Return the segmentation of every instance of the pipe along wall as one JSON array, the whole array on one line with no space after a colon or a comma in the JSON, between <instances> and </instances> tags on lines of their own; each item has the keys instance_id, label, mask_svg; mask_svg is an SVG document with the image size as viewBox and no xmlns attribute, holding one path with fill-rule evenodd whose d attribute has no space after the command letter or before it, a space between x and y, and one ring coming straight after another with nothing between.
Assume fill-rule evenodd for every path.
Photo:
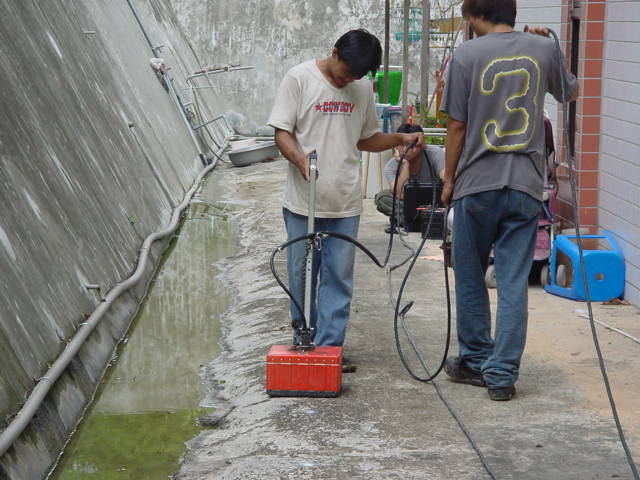
<instances>
[{"instance_id":1,"label":"pipe along wall","mask_svg":"<svg viewBox=\"0 0 640 480\"><path fill-rule=\"evenodd\" d=\"M198 151L177 105L149 65L152 53L130 6L134 6L151 39L159 44L179 95L189 73L202 68L178 26L168 1L122 0L69 0L62 2L41 2L34 0L6 0L0 3L0 252L0 432L5 429L51 364L56 360L84 320L94 311L111 287L128 277L134 271L143 239L169 223L173 207L179 204L203 166ZM46 475L92 396L119 340L123 337L170 236L150 247L150 262L139 285L119 297L54 386L25 431L0 459L0 479L37 479Z\"/></svg>"}]
</instances>

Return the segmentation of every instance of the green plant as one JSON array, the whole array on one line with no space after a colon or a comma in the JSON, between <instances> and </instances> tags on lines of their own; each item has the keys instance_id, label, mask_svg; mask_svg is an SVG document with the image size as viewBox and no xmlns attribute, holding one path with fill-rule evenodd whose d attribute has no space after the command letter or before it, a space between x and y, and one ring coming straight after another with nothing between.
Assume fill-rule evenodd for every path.
<instances>
[{"instance_id":1,"label":"green plant","mask_svg":"<svg viewBox=\"0 0 640 480\"><path fill-rule=\"evenodd\" d=\"M446 128L447 126L448 116L442 112L439 119L431 116L423 117L423 127L428 128L435 128L439 127Z\"/></svg>"},{"instance_id":2,"label":"green plant","mask_svg":"<svg viewBox=\"0 0 640 480\"><path fill-rule=\"evenodd\" d=\"M426 128L446 128L447 124L448 116L445 114L441 114L439 121L434 117L423 117L422 126ZM445 137L440 137L426 136L426 144L437 145L445 145Z\"/></svg>"}]
</instances>

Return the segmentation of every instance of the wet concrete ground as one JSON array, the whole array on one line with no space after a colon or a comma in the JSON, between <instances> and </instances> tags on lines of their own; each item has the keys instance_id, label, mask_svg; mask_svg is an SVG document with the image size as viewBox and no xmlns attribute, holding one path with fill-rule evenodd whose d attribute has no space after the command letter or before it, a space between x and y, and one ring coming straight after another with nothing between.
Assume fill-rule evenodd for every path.
<instances>
[{"instance_id":1,"label":"wet concrete ground","mask_svg":"<svg viewBox=\"0 0 640 480\"><path fill-rule=\"evenodd\" d=\"M358 372L343 376L343 394L337 399L288 398L270 399L264 392L264 357L270 345L289 342L287 302L268 270L269 253L284 239L280 202L284 180L284 160L237 169L223 166L214 174L222 177L228 201L241 199L246 203L233 214L239 225L239 254L222 262L223 279L238 295L223 320L223 354L207 367L205 376L219 399L234 408L217 429L207 430L188 443L189 450L175 479L474 479L492 478L432 385L412 380L401 364L395 346L387 276L360 253L357 258L355 294L344 353L358 364ZM495 479L632 479L611 417L590 337L585 304L554 297L531 285L529 338L515 400L503 403L489 401L485 389L450 382L440 376L436 383L477 445ZM440 251L434 242L427 243L403 298L416 301L406 320L429 366L435 366L441 357L445 334L446 311ZM598 328L621 418L636 459L640 453L640 345L606 329ZM382 257L386 247L385 218L376 212L371 200L366 200L359 240ZM595 317L624 330L637 338L640 334L640 314L633 306L595 306ZM402 272L393 272L391 289L398 290ZM408 250L397 246L392 260L398 262ZM279 269L284 270L284 258L278 259ZM416 233L407 241L417 243Z\"/></svg>"}]
</instances>

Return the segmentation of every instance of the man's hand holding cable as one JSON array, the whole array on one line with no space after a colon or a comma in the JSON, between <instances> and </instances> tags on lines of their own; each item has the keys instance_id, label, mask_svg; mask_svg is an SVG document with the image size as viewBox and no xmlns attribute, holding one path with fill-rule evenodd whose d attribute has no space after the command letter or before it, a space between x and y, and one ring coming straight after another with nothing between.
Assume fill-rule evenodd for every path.
<instances>
[{"instance_id":1,"label":"man's hand holding cable","mask_svg":"<svg viewBox=\"0 0 640 480\"><path fill-rule=\"evenodd\" d=\"M404 146L405 148L415 142L415 146L409 151L424 149L424 135L422 132L418 132L409 134L401 133L396 133L386 134L378 132L370 137L359 141L357 144L357 148L362 151L376 152L380 152L391 149L398 146Z\"/></svg>"},{"instance_id":2,"label":"man's hand holding cable","mask_svg":"<svg viewBox=\"0 0 640 480\"><path fill-rule=\"evenodd\" d=\"M545 27L534 26L530 27L529 25L525 25L524 28L524 32L526 32L546 37L549 37L549 30Z\"/></svg>"},{"instance_id":3,"label":"man's hand holding cable","mask_svg":"<svg viewBox=\"0 0 640 480\"><path fill-rule=\"evenodd\" d=\"M441 199L442 203L446 206L450 206L451 200L453 196L455 181L453 180L445 180L443 186L442 194L441 195Z\"/></svg>"},{"instance_id":4,"label":"man's hand holding cable","mask_svg":"<svg viewBox=\"0 0 640 480\"><path fill-rule=\"evenodd\" d=\"M421 132L414 132L416 133L404 134L400 134L404 136L404 140L402 144L405 148L415 142L415 145L407 153L407 157L409 154L423 150L425 145L424 142L424 134Z\"/></svg>"}]
</instances>

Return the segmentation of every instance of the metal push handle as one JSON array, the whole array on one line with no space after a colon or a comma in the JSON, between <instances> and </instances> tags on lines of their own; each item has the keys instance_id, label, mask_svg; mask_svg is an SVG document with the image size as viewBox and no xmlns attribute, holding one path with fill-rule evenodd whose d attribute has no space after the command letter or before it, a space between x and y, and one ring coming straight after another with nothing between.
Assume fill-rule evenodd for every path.
<instances>
[{"instance_id":1,"label":"metal push handle","mask_svg":"<svg viewBox=\"0 0 640 480\"><path fill-rule=\"evenodd\" d=\"M307 254L305 276L304 314L306 323L306 329L309 331L311 327L310 322L311 310L312 271L314 250L313 243L313 239L307 240ZM309 191L308 214L308 226L307 230L309 234L314 233L315 213L315 194L317 170L317 152L313 151L309 156Z\"/></svg>"}]
</instances>

